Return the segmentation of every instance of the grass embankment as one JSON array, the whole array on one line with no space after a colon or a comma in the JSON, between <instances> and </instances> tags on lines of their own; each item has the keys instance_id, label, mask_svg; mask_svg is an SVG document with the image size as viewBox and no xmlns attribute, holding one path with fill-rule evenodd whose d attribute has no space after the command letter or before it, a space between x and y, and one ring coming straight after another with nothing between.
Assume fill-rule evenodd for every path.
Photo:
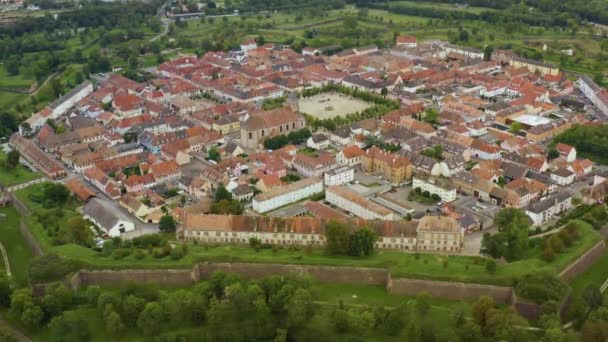
<instances>
[{"instance_id":1,"label":"grass embankment","mask_svg":"<svg viewBox=\"0 0 608 342\"><path fill-rule=\"evenodd\" d=\"M41 177L40 173L31 171L19 164L14 170L7 170L6 168L0 167L0 184L7 186L11 186L27 182ZM0 161L4 161L7 156L3 151L0 151Z\"/></svg>"},{"instance_id":2,"label":"grass embankment","mask_svg":"<svg viewBox=\"0 0 608 342\"><path fill-rule=\"evenodd\" d=\"M197 245L189 244L187 255L177 261L168 257L156 258L148 253L142 259L137 259L134 253L121 259L115 259L88 248L74 244L54 245L44 228L33 216L25 218L33 234L38 240L45 251L54 252L62 256L83 262L94 268L126 269L131 268L190 268L194 263L206 261L215 262L274 263L286 264L382 268L392 271L392 276L474 283L483 283L503 285L512 285L516 279L530 272L545 270L556 274L583 254L602 238L587 222L576 220L581 237L549 262L543 259L540 245L532 247L523 260L509 263L499 263L495 275L487 272L485 259L480 257L455 256L415 253L404 253L399 251L381 250L369 258L354 258L346 256L327 256L321 247L310 250L296 248L263 249L257 252L248 246L226 245ZM34 213L46 210L39 204L31 201L30 194L39 192L44 184L39 184L17 191L16 194ZM63 208L64 214L60 219L60 225L65 225L68 219L79 214L75 211L77 204L72 203Z\"/></svg>"},{"instance_id":3,"label":"grass embankment","mask_svg":"<svg viewBox=\"0 0 608 342\"><path fill-rule=\"evenodd\" d=\"M13 279L20 286L25 286L28 282L28 270L29 264L33 256L32 252L19 231L19 215L14 208L6 207L8 208L0 208L0 213L5 214L7 220L0 222L0 239L6 250L8 257ZM4 268L4 262L0 262L2 268Z\"/></svg>"},{"instance_id":4,"label":"grass embankment","mask_svg":"<svg viewBox=\"0 0 608 342\"><path fill-rule=\"evenodd\" d=\"M587 271L582 274L574 279L570 284L572 288L575 297L581 294L586 286L590 284L596 284L600 287L608 278L608 253L605 253L602 257L595 262Z\"/></svg>"}]
</instances>

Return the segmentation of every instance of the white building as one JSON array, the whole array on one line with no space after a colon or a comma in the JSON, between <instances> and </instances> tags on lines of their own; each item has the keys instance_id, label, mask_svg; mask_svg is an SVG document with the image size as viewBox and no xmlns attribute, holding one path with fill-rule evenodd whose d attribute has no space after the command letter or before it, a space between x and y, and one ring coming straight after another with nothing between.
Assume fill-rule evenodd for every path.
<instances>
[{"instance_id":1,"label":"white building","mask_svg":"<svg viewBox=\"0 0 608 342\"><path fill-rule=\"evenodd\" d=\"M569 185L573 183L575 179L575 173L566 168L561 168L552 172L550 177L554 181L559 185L561 186L565 186Z\"/></svg>"},{"instance_id":2,"label":"white building","mask_svg":"<svg viewBox=\"0 0 608 342\"><path fill-rule=\"evenodd\" d=\"M394 220L394 215L392 211L363 197L356 192L347 188L340 186L331 186L326 189L326 193L325 197L326 201L361 218L371 220L375 219L386 220Z\"/></svg>"},{"instance_id":3,"label":"white building","mask_svg":"<svg viewBox=\"0 0 608 342\"><path fill-rule=\"evenodd\" d=\"M443 202L451 202L456 200L456 188L448 179L437 177L429 176L421 173L414 176L412 186L413 189L420 188L422 192L428 191L431 195L435 194L439 196Z\"/></svg>"},{"instance_id":4,"label":"white building","mask_svg":"<svg viewBox=\"0 0 608 342\"><path fill-rule=\"evenodd\" d=\"M291 203L293 203L317 193L323 192L323 180L317 177L311 177L289 184L285 186L276 188L267 192L259 194L253 198L252 205L255 212L264 213Z\"/></svg>"},{"instance_id":5,"label":"white building","mask_svg":"<svg viewBox=\"0 0 608 342\"><path fill-rule=\"evenodd\" d=\"M597 107L599 111L605 115L608 115L608 91L602 88L595 83L589 76L583 76L578 80L577 84L582 93Z\"/></svg>"},{"instance_id":6,"label":"white building","mask_svg":"<svg viewBox=\"0 0 608 342\"><path fill-rule=\"evenodd\" d=\"M320 150L325 149L329 147L330 141L328 137L326 135L322 134L315 134L308 138L308 139L306 143L307 147Z\"/></svg>"},{"instance_id":7,"label":"white building","mask_svg":"<svg viewBox=\"0 0 608 342\"><path fill-rule=\"evenodd\" d=\"M240 48L242 51L246 53L257 48L257 43L255 39L250 39L246 41L242 43L241 42Z\"/></svg>"},{"instance_id":8,"label":"white building","mask_svg":"<svg viewBox=\"0 0 608 342\"><path fill-rule=\"evenodd\" d=\"M126 232L133 231L135 228L134 224L131 219L122 213L122 211L110 207L99 199L91 199L83 208L83 217L90 221L104 231L111 237L119 237Z\"/></svg>"},{"instance_id":9,"label":"white building","mask_svg":"<svg viewBox=\"0 0 608 342\"><path fill-rule=\"evenodd\" d=\"M482 50L466 47L458 46L450 44L445 44L444 49L448 54L450 53L454 53L463 55L468 58L477 59L483 59L484 55L483 51Z\"/></svg>"},{"instance_id":10,"label":"white building","mask_svg":"<svg viewBox=\"0 0 608 342\"><path fill-rule=\"evenodd\" d=\"M549 196L545 199L539 202L534 203L530 205L525 209L526 213L532 221L534 226L537 226L545 223L557 215L571 208L572 206L571 199L572 201L572 195L565 191L560 191Z\"/></svg>"},{"instance_id":11,"label":"white building","mask_svg":"<svg viewBox=\"0 0 608 342\"><path fill-rule=\"evenodd\" d=\"M54 101L41 111L35 114L26 120L24 121L31 127L29 132L24 131L22 125L19 126L19 134L24 135L30 133L34 133L44 125L49 118L55 120L66 113L69 109L73 107L81 100L93 92L93 85L90 81L86 81L81 84L64 95Z\"/></svg>"},{"instance_id":12,"label":"white building","mask_svg":"<svg viewBox=\"0 0 608 342\"><path fill-rule=\"evenodd\" d=\"M324 174L324 180L325 186L329 186L340 185L352 182L354 179L354 169L348 166L344 166L329 171Z\"/></svg>"}]
</instances>

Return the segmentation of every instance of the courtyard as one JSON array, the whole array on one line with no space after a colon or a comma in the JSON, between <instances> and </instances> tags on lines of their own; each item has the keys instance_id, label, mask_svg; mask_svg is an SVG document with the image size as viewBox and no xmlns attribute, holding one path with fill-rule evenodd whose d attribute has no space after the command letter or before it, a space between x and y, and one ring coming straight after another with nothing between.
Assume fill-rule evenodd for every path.
<instances>
[{"instance_id":1,"label":"courtyard","mask_svg":"<svg viewBox=\"0 0 608 342\"><path fill-rule=\"evenodd\" d=\"M373 104L347 95L336 92L332 93L323 93L308 97L303 97L299 99L299 106L300 112L313 116L320 119L329 119L340 116L344 116L355 112L359 112L373 106Z\"/></svg>"}]
</instances>

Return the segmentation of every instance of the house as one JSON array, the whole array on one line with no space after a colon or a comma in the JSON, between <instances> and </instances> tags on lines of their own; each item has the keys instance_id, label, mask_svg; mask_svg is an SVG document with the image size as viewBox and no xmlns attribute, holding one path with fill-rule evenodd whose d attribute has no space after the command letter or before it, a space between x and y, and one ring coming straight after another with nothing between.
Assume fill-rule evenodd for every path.
<instances>
[{"instance_id":1,"label":"house","mask_svg":"<svg viewBox=\"0 0 608 342\"><path fill-rule=\"evenodd\" d=\"M320 150L326 149L329 146L330 142L329 138L326 135L322 134L315 134L313 135L307 139L306 143L307 147L315 149Z\"/></svg>"},{"instance_id":2,"label":"house","mask_svg":"<svg viewBox=\"0 0 608 342\"><path fill-rule=\"evenodd\" d=\"M306 126L306 122L304 118L301 114L294 112L290 107L284 107L267 111L255 112L250 115L247 120L241 123L241 143L245 148L252 149L258 148L266 138L289 134L290 132L300 130Z\"/></svg>"},{"instance_id":3,"label":"house","mask_svg":"<svg viewBox=\"0 0 608 342\"><path fill-rule=\"evenodd\" d=\"M313 176L318 177L322 176L326 172L338 166L338 165L333 155L325 152L321 152L313 156L307 154L301 153L297 153L295 158L293 162L293 165L298 172L303 175L309 177Z\"/></svg>"},{"instance_id":4,"label":"house","mask_svg":"<svg viewBox=\"0 0 608 342\"><path fill-rule=\"evenodd\" d=\"M127 179L123 181L125 188L128 193L139 192L145 189L148 189L153 187L157 184L153 174L149 173L142 175L130 175Z\"/></svg>"},{"instance_id":5,"label":"house","mask_svg":"<svg viewBox=\"0 0 608 342\"><path fill-rule=\"evenodd\" d=\"M84 174L84 178L88 181L95 187L112 199L116 200L116 199L120 198L121 193L118 185L116 181L109 177L103 170L96 166L94 166L86 170Z\"/></svg>"},{"instance_id":6,"label":"house","mask_svg":"<svg viewBox=\"0 0 608 342\"><path fill-rule=\"evenodd\" d=\"M361 158L361 169L366 172L381 174L385 179L394 184L398 184L410 179L412 174L413 166L410 160L399 154L388 152L377 147L374 146L365 151Z\"/></svg>"},{"instance_id":7,"label":"house","mask_svg":"<svg viewBox=\"0 0 608 342\"><path fill-rule=\"evenodd\" d=\"M593 163L591 160L587 159L578 159L574 161L568 169L571 171L573 171L578 178L583 177L589 175L592 171L593 167Z\"/></svg>"},{"instance_id":8,"label":"house","mask_svg":"<svg viewBox=\"0 0 608 342\"><path fill-rule=\"evenodd\" d=\"M73 178L68 181L65 184L72 194L80 200L84 202L94 197L95 197L95 191L88 186L81 180L77 178Z\"/></svg>"},{"instance_id":9,"label":"house","mask_svg":"<svg viewBox=\"0 0 608 342\"><path fill-rule=\"evenodd\" d=\"M551 173L551 179L555 181L558 185L562 186L566 186L572 184L574 181L575 177L575 173L570 170L569 169L564 167L556 170Z\"/></svg>"},{"instance_id":10,"label":"house","mask_svg":"<svg viewBox=\"0 0 608 342\"><path fill-rule=\"evenodd\" d=\"M176 181L181 177L181 169L178 163L173 160L162 162L150 165L150 172L154 177L157 183L163 183L167 182Z\"/></svg>"},{"instance_id":11,"label":"house","mask_svg":"<svg viewBox=\"0 0 608 342\"><path fill-rule=\"evenodd\" d=\"M97 226L109 236L112 237L119 237L124 233L135 230L134 223L125 215L121 211L111 207L104 201L95 198L86 203L83 208L83 217Z\"/></svg>"},{"instance_id":12,"label":"house","mask_svg":"<svg viewBox=\"0 0 608 342\"><path fill-rule=\"evenodd\" d=\"M365 198L358 193L345 187L339 186L329 186L325 192L325 200L330 203L361 218L369 220L377 219L382 220L394 220L394 215L392 211L381 205L371 201Z\"/></svg>"},{"instance_id":13,"label":"house","mask_svg":"<svg viewBox=\"0 0 608 342\"><path fill-rule=\"evenodd\" d=\"M361 161L361 157L365 154L365 151L358 147L353 145L351 145L343 148L336 156L336 161L341 164L353 167L360 165Z\"/></svg>"},{"instance_id":14,"label":"house","mask_svg":"<svg viewBox=\"0 0 608 342\"><path fill-rule=\"evenodd\" d=\"M57 179L65 176L66 172L61 162L51 157L50 155L43 151L31 141L16 133L13 133L9 141L10 145L20 153L22 157L30 163L47 177L51 179Z\"/></svg>"},{"instance_id":15,"label":"house","mask_svg":"<svg viewBox=\"0 0 608 342\"><path fill-rule=\"evenodd\" d=\"M323 191L323 180L317 177L309 177L282 187L276 188L267 192L256 195L253 199L253 210L259 213L264 213L291 203L295 202Z\"/></svg>"},{"instance_id":16,"label":"house","mask_svg":"<svg viewBox=\"0 0 608 342\"><path fill-rule=\"evenodd\" d=\"M224 154L231 157L236 157L245 153L245 152L236 142L232 141L226 145L223 149Z\"/></svg>"},{"instance_id":17,"label":"house","mask_svg":"<svg viewBox=\"0 0 608 342\"><path fill-rule=\"evenodd\" d=\"M253 190L249 184L240 184L231 190L234 199L241 201L247 201L252 199L254 195L254 194Z\"/></svg>"},{"instance_id":18,"label":"house","mask_svg":"<svg viewBox=\"0 0 608 342\"><path fill-rule=\"evenodd\" d=\"M324 177L324 182L325 186L341 185L352 182L354 179L354 168L347 166L342 166L325 172Z\"/></svg>"},{"instance_id":19,"label":"house","mask_svg":"<svg viewBox=\"0 0 608 342\"><path fill-rule=\"evenodd\" d=\"M256 184L256 188L262 192L267 192L279 187L283 186L283 183L280 178L277 174L266 174L261 177Z\"/></svg>"},{"instance_id":20,"label":"house","mask_svg":"<svg viewBox=\"0 0 608 342\"><path fill-rule=\"evenodd\" d=\"M443 201L448 203L456 200L456 195L457 189L455 185L449 179L440 177L436 177L423 173L418 173L413 176L412 189L420 188L420 192L424 192L428 191L432 195L438 195L441 199Z\"/></svg>"},{"instance_id":21,"label":"house","mask_svg":"<svg viewBox=\"0 0 608 342\"><path fill-rule=\"evenodd\" d=\"M257 43L255 39L249 39L240 44L240 48L244 53L248 53L249 51L254 50L257 48Z\"/></svg>"},{"instance_id":22,"label":"house","mask_svg":"<svg viewBox=\"0 0 608 342\"><path fill-rule=\"evenodd\" d=\"M446 251L457 252L461 250L464 244L464 236L463 231L459 226L457 221L453 218L449 216L427 215L420 219L417 228L417 249L424 251Z\"/></svg>"},{"instance_id":23,"label":"house","mask_svg":"<svg viewBox=\"0 0 608 342\"><path fill-rule=\"evenodd\" d=\"M561 191L548 196L543 200L531 204L525 208L525 211L532 221L534 226L538 226L547 222L559 214L571 208L572 206L572 194L566 191Z\"/></svg>"},{"instance_id":24,"label":"house","mask_svg":"<svg viewBox=\"0 0 608 342\"><path fill-rule=\"evenodd\" d=\"M577 156L577 153L575 148L569 145L561 143L558 143L555 147L560 156L564 158L568 163L571 163L575 161Z\"/></svg>"},{"instance_id":25,"label":"house","mask_svg":"<svg viewBox=\"0 0 608 342\"><path fill-rule=\"evenodd\" d=\"M396 37L396 46L402 46L410 48L416 48L418 44L417 43L417 38L414 36L402 35L400 35Z\"/></svg>"}]
</instances>

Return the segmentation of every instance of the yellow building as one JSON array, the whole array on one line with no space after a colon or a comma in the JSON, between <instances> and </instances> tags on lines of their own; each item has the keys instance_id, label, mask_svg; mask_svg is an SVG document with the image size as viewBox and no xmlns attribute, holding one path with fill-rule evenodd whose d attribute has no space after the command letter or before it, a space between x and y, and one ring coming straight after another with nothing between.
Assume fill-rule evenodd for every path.
<instances>
[{"instance_id":1,"label":"yellow building","mask_svg":"<svg viewBox=\"0 0 608 342\"><path fill-rule=\"evenodd\" d=\"M457 221L453 218L448 216L443 216L427 215L420 219L417 228L417 249L423 251L435 251L456 252L461 250L464 242L463 232L458 225Z\"/></svg>"},{"instance_id":2,"label":"yellow building","mask_svg":"<svg viewBox=\"0 0 608 342\"><path fill-rule=\"evenodd\" d=\"M413 167L412 163L406 158L400 155L386 151L374 146L368 149L361 157L361 169L366 172L379 174L392 183L397 184L405 181L411 179Z\"/></svg>"},{"instance_id":3,"label":"yellow building","mask_svg":"<svg viewBox=\"0 0 608 342\"><path fill-rule=\"evenodd\" d=\"M230 115L226 115L214 121L212 125L212 129L224 135L237 132L240 132L240 122L237 118Z\"/></svg>"},{"instance_id":4,"label":"yellow building","mask_svg":"<svg viewBox=\"0 0 608 342\"><path fill-rule=\"evenodd\" d=\"M517 57L510 60L510 65L516 68L520 68L525 67L532 72L540 74L541 76L550 75L556 76L559 72L559 68L554 65L555 64L548 63L527 59Z\"/></svg>"}]
</instances>

